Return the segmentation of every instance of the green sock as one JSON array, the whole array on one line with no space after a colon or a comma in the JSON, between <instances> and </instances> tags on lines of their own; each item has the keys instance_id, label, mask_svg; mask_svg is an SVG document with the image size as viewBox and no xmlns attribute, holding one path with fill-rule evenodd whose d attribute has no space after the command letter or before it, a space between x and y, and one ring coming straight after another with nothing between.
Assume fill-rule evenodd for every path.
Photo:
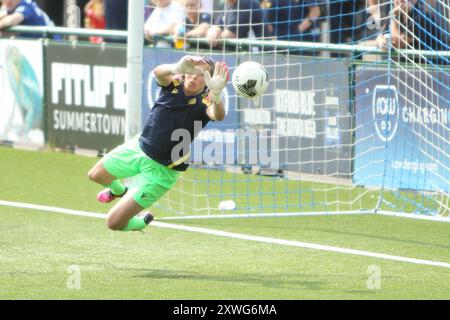
<instances>
[{"instance_id":1,"label":"green sock","mask_svg":"<svg viewBox=\"0 0 450 320\"><path fill-rule=\"evenodd\" d=\"M105 187L109 188L113 194L113 195L118 196L120 196L124 194L126 190L126 188L120 180L115 180L112 184L108 185L105 185Z\"/></svg>"},{"instance_id":2,"label":"green sock","mask_svg":"<svg viewBox=\"0 0 450 320\"><path fill-rule=\"evenodd\" d=\"M128 224L125 228L120 231L124 232L135 231L140 231L146 228L147 226L147 225L144 220L144 218L139 217L135 216L130 220Z\"/></svg>"}]
</instances>

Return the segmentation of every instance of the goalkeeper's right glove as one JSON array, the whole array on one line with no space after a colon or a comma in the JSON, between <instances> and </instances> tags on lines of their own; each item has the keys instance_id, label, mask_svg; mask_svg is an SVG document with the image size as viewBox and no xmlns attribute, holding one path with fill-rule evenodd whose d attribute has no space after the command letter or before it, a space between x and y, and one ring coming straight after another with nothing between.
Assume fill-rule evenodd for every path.
<instances>
[{"instance_id":1,"label":"goalkeeper's right glove","mask_svg":"<svg viewBox=\"0 0 450 320\"><path fill-rule=\"evenodd\" d=\"M204 70L204 69L199 66L203 63L203 59L199 57L190 56L186 56L179 60L181 61L171 65L171 70L170 70L172 74L187 74L198 75L203 74Z\"/></svg>"},{"instance_id":2,"label":"goalkeeper's right glove","mask_svg":"<svg viewBox=\"0 0 450 320\"><path fill-rule=\"evenodd\" d=\"M230 77L230 73L226 64L222 62L223 63L217 63L215 68L215 72L213 77L211 77L211 74L207 71L204 72L204 76L206 85L209 89L212 96L215 102L220 102L220 96L222 92L226 86L228 81Z\"/></svg>"}]
</instances>

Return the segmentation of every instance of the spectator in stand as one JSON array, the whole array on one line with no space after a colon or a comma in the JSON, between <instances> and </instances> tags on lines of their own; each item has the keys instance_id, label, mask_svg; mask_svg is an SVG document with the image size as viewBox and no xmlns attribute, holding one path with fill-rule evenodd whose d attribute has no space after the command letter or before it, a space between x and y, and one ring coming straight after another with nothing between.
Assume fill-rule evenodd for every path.
<instances>
[{"instance_id":1,"label":"spectator in stand","mask_svg":"<svg viewBox=\"0 0 450 320\"><path fill-rule=\"evenodd\" d=\"M267 21L269 25L269 29L278 40L293 41L306 41L315 42L320 41L320 32L317 20L321 14L318 0L265 0L265 5L267 12Z\"/></svg>"},{"instance_id":2,"label":"spectator in stand","mask_svg":"<svg viewBox=\"0 0 450 320\"><path fill-rule=\"evenodd\" d=\"M377 45L381 47L385 46L386 42L385 38L385 34L389 33L390 23L391 0L368 0L366 12L367 16L366 22L363 29L361 30L360 43L369 46L375 46ZM369 55L366 57L372 57L371 59L376 56Z\"/></svg>"},{"instance_id":3,"label":"spectator in stand","mask_svg":"<svg viewBox=\"0 0 450 320\"><path fill-rule=\"evenodd\" d=\"M128 0L104 0L105 10L105 15L106 29L111 30L128 30Z\"/></svg>"},{"instance_id":4,"label":"spectator in stand","mask_svg":"<svg viewBox=\"0 0 450 320\"><path fill-rule=\"evenodd\" d=\"M385 33L389 33L390 18L391 4L391 0L367 0L367 7L364 13L365 15L365 19L361 26L358 27L359 31L358 39L360 39L359 44L366 46L378 46L382 47L386 44ZM378 61L386 59L386 57L376 54L363 54L360 58L366 61Z\"/></svg>"},{"instance_id":5,"label":"spectator in stand","mask_svg":"<svg viewBox=\"0 0 450 320\"><path fill-rule=\"evenodd\" d=\"M128 28L128 0L104 0L105 10L105 21L107 30L119 30L126 31ZM120 39L107 38L108 43L109 42L126 43L126 40Z\"/></svg>"},{"instance_id":6,"label":"spectator in stand","mask_svg":"<svg viewBox=\"0 0 450 320\"><path fill-rule=\"evenodd\" d=\"M364 40L369 40L376 39L382 35L385 31L389 29L390 20L391 0L368 0L367 10L366 11L367 21L366 26L362 32L361 39Z\"/></svg>"},{"instance_id":7,"label":"spectator in stand","mask_svg":"<svg viewBox=\"0 0 450 320\"><path fill-rule=\"evenodd\" d=\"M85 7L84 12L85 10L85 28L96 29L105 29L106 25L105 21L104 6L104 0L90 0ZM90 36L90 42L95 43L100 43L104 42L102 37Z\"/></svg>"},{"instance_id":8,"label":"spectator in stand","mask_svg":"<svg viewBox=\"0 0 450 320\"><path fill-rule=\"evenodd\" d=\"M57 26L63 26L64 24L64 1L46 0L35 0L36 4L45 12L46 12L49 17L54 23Z\"/></svg>"},{"instance_id":9,"label":"spectator in stand","mask_svg":"<svg viewBox=\"0 0 450 320\"><path fill-rule=\"evenodd\" d=\"M263 30L266 39L271 39L269 38L275 39L274 31L274 27L273 24L270 24L269 19L269 15L274 8L272 8L272 1L268 0L259 0L261 8L262 8L262 12L264 24L264 32Z\"/></svg>"},{"instance_id":10,"label":"spectator in stand","mask_svg":"<svg viewBox=\"0 0 450 320\"><path fill-rule=\"evenodd\" d=\"M438 24L439 19L430 4L423 0L394 0L394 6L393 13L394 17L390 24L390 33L382 34L377 40L379 47L383 48L387 48L388 44L386 38L386 34L390 34L393 47L400 49L405 48L423 50L434 50L439 51L450 50L449 35L445 32L445 28Z\"/></svg>"},{"instance_id":11,"label":"spectator in stand","mask_svg":"<svg viewBox=\"0 0 450 320\"><path fill-rule=\"evenodd\" d=\"M438 23L439 19L437 12L432 6L432 4L423 0L394 0L393 17L390 23L390 27L388 31L379 35L376 41L379 48L386 49L389 47L388 35L391 39L391 45L397 49L411 49L437 51L450 51L450 38L444 27ZM421 62L439 64L449 64L449 58L445 57L429 58L422 55L414 57L416 62Z\"/></svg>"},{"instance_id":12,"label":"spectator in stand","mask_svg":"<svg viewBox=\"0 0 450 320\"><path fill-rule=\"evenodd\" d=\"M263 27L263 10L258 0L226 0L225 5L225 11L221 11L214 19L214 25L209 28L207 35L207 39L212 47L219 47L219 41L223 39L244 38L248 38L252 36L251 31L256 38L260 38L264 36Z\"/></svg>"},{"instance_id":13,"label":"spectator in stand","mask_svg":"<svg viewBox=\"0 0 450 320\"><path fill-rule=\"evenodd\" d=\"M44 12L38 7L36 3L31 0L3 0L1 9L0 14L0 30L6 29L10 27L19 25L28 26L54 26L54 23L50 19L45 12ZM41 37L40 35L32 34L21 34L20 36L24 37L35 38Z\"/></svg>"},{"instance_id":14,"label":"spectator in stand","mask_svg":"<svg viewBox=\"0 0 450 320\"><path fill-rule=\"evenodd\" d=\"M207 13L212 14L213 10L213 0L201 0L202 8L203 12Z\"/></svg>"},{"instance_id":15,"label":"spectator in stand","mask_svg":"<svg viewBox=\"0 0 450 320\"><path fill-rule=\"evenodd\" d=\"M174 35L175 42L174 44L177 49L185 48L189 45L183 42L185 38L202 38L206 37L207 33L212 22L212 16L208 13L202 12L202 0L182 0L185 10L186 18L184 23L178 23L175 28Z\"/></svg>"},{"instance_id":16,"label":"spectator in stand","mask_svg":"<svg viewBox=\"0 0 450 320\"><path fill-rule=\"evenodd\" d=\"M330 43L354 43L359 41L361 32L365 28L367 20L365 17L366 1L352 0L334 0L330 3L328 15L330 22ZM341 56L341 54L337 54L337 56Z\"/></svg>"},{"instance_id":17,"label":"spectator in stand","mask_svg":"<svg viewBox=\"0 0 450 320\"><path fill-rule=\"evenodd\" d=\"M446 5L443 1L435 0L430 0L430 6L428 6L429 10L430 11L434 13L437 18L436 23L442 27L447 35L450 35L450 11L449 7L450 3Z\"/></svg>"},{"instance_id":18,"label":"spectator in stand","mask_svg":"<svg viewBox=\"0 0 450 320\"><path fill-rule=\"evenodd\" d=\"M156 46L163 47L170 47L172 43L168 40L161 37L169 36L174 34L176 25L181 24L185 21L184 9L178 2L170 0L153 0L155 8L146 22L144 28L145 36L146 40L153 42Z\"/></svg>"}]
</instances>

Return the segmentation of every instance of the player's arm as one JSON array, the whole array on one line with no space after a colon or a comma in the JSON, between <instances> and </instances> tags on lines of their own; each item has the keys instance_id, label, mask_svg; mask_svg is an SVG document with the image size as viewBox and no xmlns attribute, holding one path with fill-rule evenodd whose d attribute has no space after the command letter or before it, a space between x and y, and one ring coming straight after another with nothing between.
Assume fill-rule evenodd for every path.
<instances>
[{"instance_id":1,"label":"player's arm","mask_svg":"<svg viewBox=\"0 0 450 320\"><path fill-rule=\"evenodd\" d=\"M210 27L209 23L204 22L202 23L190 31L191 32L186 33L186 37L198 38L205 37L207 34Z\"/></svg>"},{"instance_id":2,"label":"player's arm","mask_svg":"<svg viewBox=\"0 0 450 320\"><path fill-rule=\"evenodd\" d=\"M320 8L319 6L312 6L311 8L310 6L309 12L307 16L302 22L299 26L299 31L302 33L309 29L313 23L314 20L320 17L321 13Z\"/></svg>"},{"instance_id":3,"label":"player's arm","mask_svg":"<svg viewBox=\"0 0 450 320\"><path fill-rule=\"evenodd\" d=\"M206 71L204 74L206 84L210 90L210 94L209 98L212 103L210 107L207 110L207 114L210 119L214 121L220 121L224 120L225 116L225 110L223 102L221 98L222 92L226 86L230 76L230 73L225 63L221 62L216 64L214 76L211 78L210 72Z\"/></svg>"},{"instance_id":4,"label":"player's arm","mask_svg":"<svg viewBox=\"0 0 450 320\"><path fill-rule=\"evenodd\" d=\"M403 32L404 27L400 24L400 20L406 15L408 11L406 6L397 4L394 8L393 11L395 18L391 20L390 27L391 39L393 47L399 49L407 47L407 44L410 44L412 41L405 32Z\"/></svg>"},{"instance_id":5,"label":"player's arm","mask_svg":"<svg viewBox=\"0 0 450 320\"><path fill-rule=\"evenodd\" d=\"M0 10L0 20L7 16L8 15L6 11L2 10L1 12Z\"/></svg>"},{"instance_id":6,"label":"player's arm","mask_svg":"<svg viewBox=\"0 0 450 320\"><path fill-rule=\"evenodd\" d=\"M225 29L221 34L221 38L224 39L235 39L237 34L232 31L228 29Z\"/></svg>"},{"instance_id":7,"label":"player's arm","mask_svg":"<svg viewBox=\"0 0 450 320\"><path fill-rule=\"evenodd\" d=\"M222 30L219 26L213 25L214 26L210 26L207 32L206 37L210 46L215 47L219 44L219 40L221 39Z\"/></svg>"},{"instance_id":8,"label":"player's arm","mask_svg":"<svg viewBox=\"0 0 450 320\"><path fill-rule=\"evenodd\" d=\"M376 14L379 10L378 11L379 4L378 0L368 0L368 11L369 11L371 15Z\"/></svg>"},{"instance_id":9,"label":"player's arm","mask_svg":"<svg viewBox=\"0 0 450 320\"><path fill-rule=\"evenodd\" d=\"M144 33L147 40L152 40L153 37L157 36L161 36L170 35L174 33L176 25L176 23L173 23L173 24L153 30L152 29L147 27L147 28L144 29Z\"/></svg>"},{"instance_id":10,"label":"player's arm","mask_svg":"<svg viewBox=\"0 0 450 320\"><path fill-rule=\"evenodd\" d=\"M15 13L8 15L8 14L1 16L0 17L0 29L5 29L13 26L18 25L24 20L24 15L20 13Z\"/></svg>"},{"instance_id":11,"label":"player's arm","mask_svg":"<svg viewBox=\"0 0 450 320\"><path fill-rule=\"evenodd\" d=\"M165 87L169 85L172 81L174 76L180 74L203 74L203 69L204 61L202 58L191 56L185 56L176 63L172 64L164 64L157 67L153 71L157 81L160 86Z\"/></svg>"},{"instance_id":12,"label":"player's arm","mask_svg":"<svg viewBox=\"0 0 450 320\"><path fill-rule=\"evenodd\" d=\"M215 96L211 94L210 94L209 98L212 104L211 105L207 110L207 114L210 119L214 121L223 121L225 118L225 109L221 96Z\"/></svg>"}]
</instances>

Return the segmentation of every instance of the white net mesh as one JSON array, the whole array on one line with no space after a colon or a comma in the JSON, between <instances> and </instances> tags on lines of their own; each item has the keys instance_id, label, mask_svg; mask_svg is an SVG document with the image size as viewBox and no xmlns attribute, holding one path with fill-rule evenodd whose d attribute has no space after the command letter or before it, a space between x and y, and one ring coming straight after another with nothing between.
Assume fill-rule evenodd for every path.
<instances>
[{"instance_id":1,"label":"white net mesh","mask_svg":"<svg viewBox=\"0 0 450 320\"><path fill-rule=\"evenodd\" d=\"M193 145L191 170L183 174L178 184L158 205L162 213L181 215L249 214L268 213L354 213L384 211L404 212L431 215L448 215L449 209L449 80L449 4L448 0L424 1L261 1L240 1L233 6L232 1L214 2L212 17L202 17L212 25L204 35L189 35L189 21L172 41L179 49L151 49L152 65L167 61L175 61L185 54L202 54L227 63L232 73L244 61L257 61L267 69L270 80L269 89L261 98L251 100L237 96L230 83L224 95L228 110L227 119L222 123L211 123ZM157 91L146 86L147 95L156 97ZM214 32L221 32L219 37L214 37Z\"/></svg>"}]
</instances>

